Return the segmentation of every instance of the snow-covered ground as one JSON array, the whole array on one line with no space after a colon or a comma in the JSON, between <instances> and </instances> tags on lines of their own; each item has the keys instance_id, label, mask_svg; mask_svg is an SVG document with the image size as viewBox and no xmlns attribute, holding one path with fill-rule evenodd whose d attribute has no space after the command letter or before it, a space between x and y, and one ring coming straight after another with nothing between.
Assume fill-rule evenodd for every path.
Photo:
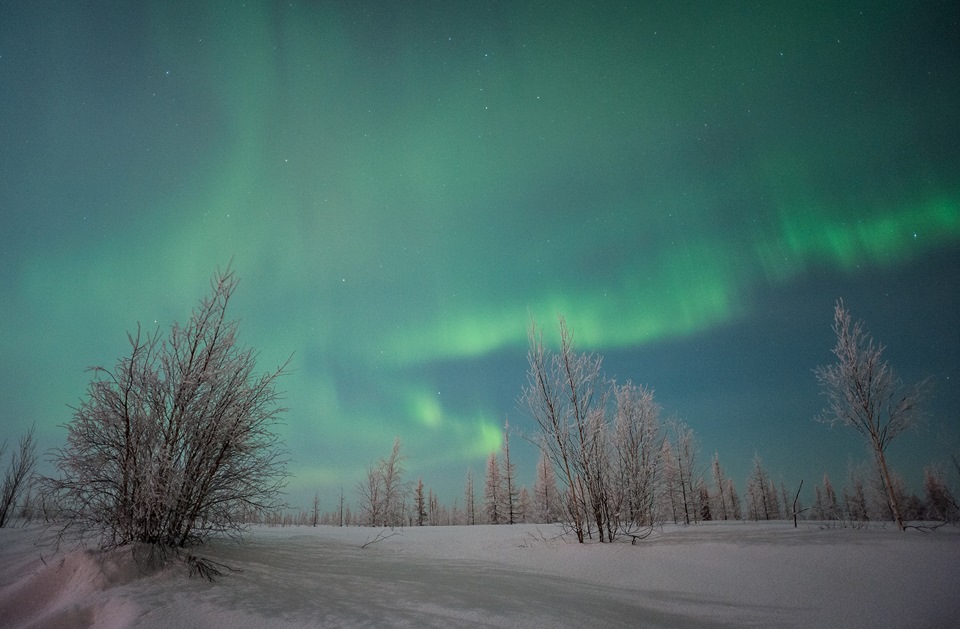
<instances>
[{"instance_id":1,"label":"snow-covered ground","mask_svg":"<svg viewBox=\"0 0 960 629\"><path fill-rule=\"evenodd\" d=\"M143 575L127 551L104 555L81 550L51 552L51 534L39 528L0 529L0 627L146 627L151 628L378 627L960 627L960 530L946 526L933 534L915 531L828 529L804 522L797 530L787 523L710 523L687 527L666 527L640 543L578 544L549 525L408 528L361 549L382 531L368 528L254 528L241 547L223 540L196 552L237 569L213 583L188 577L182 565Z\"/></svg>"}]
</instances>

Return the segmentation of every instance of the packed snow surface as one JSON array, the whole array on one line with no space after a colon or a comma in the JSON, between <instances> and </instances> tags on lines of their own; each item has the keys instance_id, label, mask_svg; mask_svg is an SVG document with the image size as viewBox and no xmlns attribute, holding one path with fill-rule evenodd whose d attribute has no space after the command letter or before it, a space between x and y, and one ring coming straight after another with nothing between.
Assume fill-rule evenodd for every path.
<instances>
[{"instance_id":1,"label":"packed snow surface","mask_svg":"<svg viewBox=\"0 0 960 629\"><path fill-rule=\"evenodd\" d=\"M183 563L153 571L126 548L107 553L64 547L54 553L51 533L41 528L0 529L0 627L142 627L146 628L383 627L956 627L960 621L960 529L947 527L932 532L837 528L779 523L708 523L687 527L664 527L638 543L580 544L551 525L423 527L389 530L355 527L253 528L240 546L225 539L192 551L236 569L213 583L188 575Z\"/></svg>"}]
</instances>

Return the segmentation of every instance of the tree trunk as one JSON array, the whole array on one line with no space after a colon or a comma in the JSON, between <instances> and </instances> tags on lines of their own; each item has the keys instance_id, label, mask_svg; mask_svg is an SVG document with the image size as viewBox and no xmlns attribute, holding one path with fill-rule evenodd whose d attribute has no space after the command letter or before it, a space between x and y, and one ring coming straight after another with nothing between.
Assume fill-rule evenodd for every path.
<instances>
[{"instance_id":1,"label":"tree trunk","mask_svg":"<svg viewBox=\"0 0 960 629\"><path fill-rule=\"evenodd\" d=\"M803 483L803 479L801 479L793 504L792 510L793 514L794 527L797 528L798 526L798 516L797 503Z\"/></svg>"},{"instance_id":2,"label":"tree trunk","mask_svg":"<svg viewBox=\"0 0 960 629\"><path fill-rule=\"evenodd\" d=\"M899 504L895 494L891 479L886 463L883 451L876 443L874 447L879 470L886 489L888 502L895 521L900 531L904 531L905 527L902 516Z\"/></svg>"}]
</instances>

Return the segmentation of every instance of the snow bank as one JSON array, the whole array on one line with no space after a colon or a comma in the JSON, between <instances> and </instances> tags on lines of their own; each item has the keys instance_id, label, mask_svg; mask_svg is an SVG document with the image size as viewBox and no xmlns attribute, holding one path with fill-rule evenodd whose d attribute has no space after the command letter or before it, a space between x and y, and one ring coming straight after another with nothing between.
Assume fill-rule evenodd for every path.
<instances>
[{"instance_id":1,"label":"snow bank","mask_svg":"<svg viewBox=\"0 0 960 629\"><path fill-rule=\"evenodd\" d=\"M136 606L121 598L108 594L109 589L126 585L138 577L138 570L128 552L96 553L86 550L76 550L55 556L46 548L51 540L47 537L47 544L40 544L36 539L30 544L8 544L9 538L3 539L0 581L4 586L0 591L0 626L50 628L96 627L105 629L131 626L137 614ZM24 531L23 536L29 539L30 533Z\"/></svg>"},{"instance_id":2,"label":"snow bank","mask_svg":"<svg viewBox=\"0 0 960 629\"><path fill-rule=\"evenodd\" d=\"M710 523L691 527L666 527L639 544L579 544L550 525L408 528L370 544L383 531L369 528L257 528L242 547L223 541L198 550L198 554L238 569L214 583L188 578L183 567L142 576L129 553L98 554L79 550L56 556L37 542L37 530L0 530L0 626L67 627L207 627L231 629L262 627L608 627L743 627L940 627L953 626L960 614L960 532L955 528L927 534L914 531L829 529L805 523L798 529L783 523Z\"/></svg>"}]
</instances>

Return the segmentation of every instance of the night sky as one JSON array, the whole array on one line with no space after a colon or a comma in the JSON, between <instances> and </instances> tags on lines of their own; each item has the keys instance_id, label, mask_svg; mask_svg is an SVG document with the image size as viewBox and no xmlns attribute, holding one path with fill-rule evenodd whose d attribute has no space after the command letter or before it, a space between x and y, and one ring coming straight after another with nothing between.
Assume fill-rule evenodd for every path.
<instances>
[{"instance_id":1,"label":"night sky","mask_svg":"<svg viewBox=\"0 0 960 629\"><path fill-rule=\"evenodd\" d=\"M960 452L960 9L955 2L798 3L794 2L663 3L445 2L1 2L0 26L0 431L11 441L36 421L43 450L64 444L66 423L89 382L88 365L112 366L127 350L126 331L186 321L217 267L232 263L241 280L230 314L240 321L241 342L259 351L258 370L269 371L293 353L282 433L293 455L290 501L305 507L317 489L327 510L342 486L350 500L365 467L402 438L409 478L421 477L449 506L461 499L467 469L481 479L487 454L498 447L505 419L522 432L534 428L515 401L526 381L527 328L534 317L555 343L558 313L573 327L577 348L601 353L608 376L651 386L665 411L695 428L704 466L715 451L741 489L755 452L787 486L812 486L827 471L837 482L868 453L853 432L812 421L823 405L812 369L832 361L832 308L839 297L887 349L886 356L907 382L933 377L927 425L894 441L888 457L913 490L921 490L922 467ZM537 452L520 438L511 439L522 483L532 487Z\"/></svg>"}]
</instances>

